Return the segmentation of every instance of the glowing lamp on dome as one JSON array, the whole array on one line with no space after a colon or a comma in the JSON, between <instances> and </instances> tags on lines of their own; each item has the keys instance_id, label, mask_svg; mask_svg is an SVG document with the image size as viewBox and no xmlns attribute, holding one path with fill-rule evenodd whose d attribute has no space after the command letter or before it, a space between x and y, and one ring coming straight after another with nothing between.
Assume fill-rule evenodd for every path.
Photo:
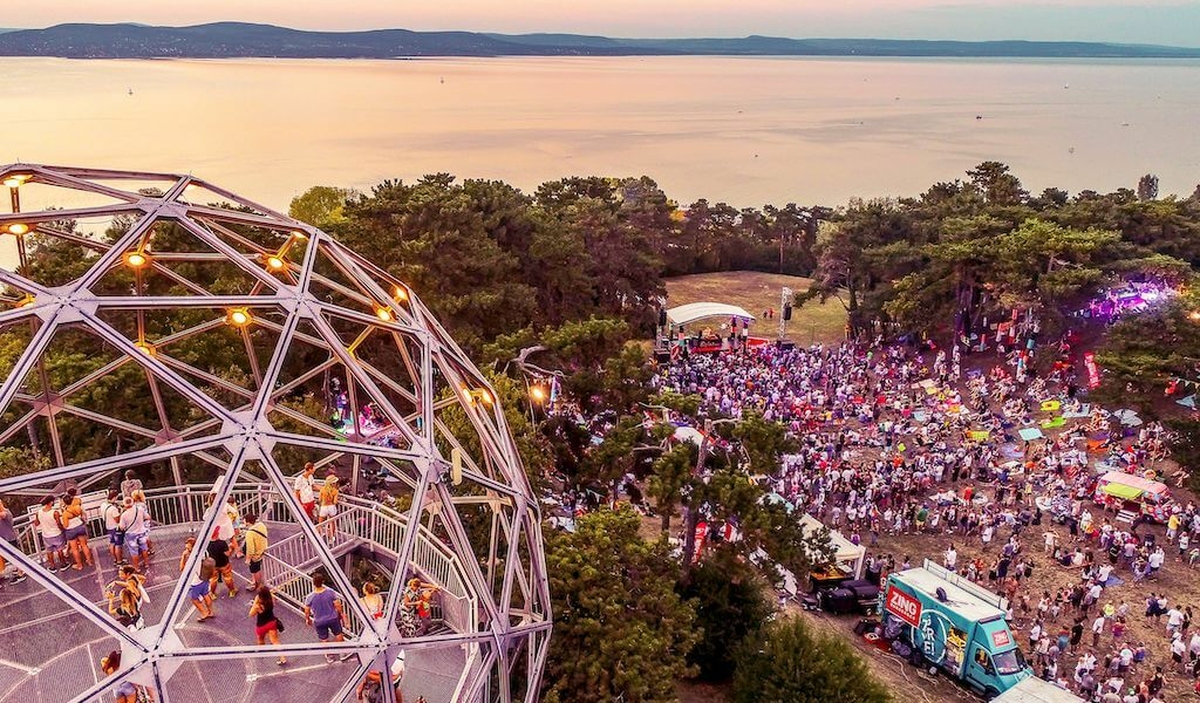
<instances>
[{"instance_id":1,"label":"glowing lamp on dome","mask_svg":"<svg viewBox=\"0 0 1200 703\"><path fill-rule=\"evenodd\" d=\"M306 234L298 230L294 230L290 232L290 236L299 241L305 241L309 238Z\"/></svg>"},{"instance_id":2,"label":"glowing lamp on dome","mask_svg":"<svg viewBox=\"0 0 1200 703\"><path fill-rule=\"evenodd\" d=\"M384 322L389 322L393 321L394 317L391 311L387 308L380 306L375 311L377 318Z\"/></svg>"},{"instance_id":3,"label":"glowing lamp on dome","mask_svg":"<svg viewBox=\"0 0 1200 703\"><path fill-rule=\"evenodd\" d=\"M10 234L17 236L21 236L31 231L28 225L21 223L12 223L7 226L6 231Z\"/></svg>"},{"instance_id":4,"label":"glowing lamp on dome","mask_svg":"<svg viewBox=\"0 0 1200 703\"><path fill-rule=\"evenodd\" d=\"M226 322L232 326L240 328L247 327L252 321L252 317L248 310L240 308L229 311L226 316Z\"/></svg>"},{"instance_id":5,"label":"glowing lamp on dome","mask_svg":"<svg viewBox=\"0 0 1200 703\"><path fill-rule=\"evenodd\" d=\"M530 394L533 400L540 403L546 399L546 394L544 389L540 386L533 386L530 391Z\"/></svg>"},{"instance_id":6,"label":"glowing lamp on dome","mask_svg":"<svg viewBox=\"0 0 1200 703\"><path fill-rule=\"evenodd\" d=\"M286 262L282 257L274 255L266 257L266 267L270 270L275 272L283 270L287 266Z\"/></svg>"},{"instance_id":7,"label":"glowing lamp on dome","mask_svg":"<svg viewBox=\"0 0 1200 703\"><path fill-rule=\"evenodd\" d=\"M15 304L15 307L19 309L32 307L35 304L36 300L32 295L27 295L24 297Z\"/></svg>"},{"instance_id":8,"label":"glowing lamp on dome","mask_svg":"<svg viewBox=\"0 0 1200 703\"><path fill-rule=\"evenodd\" d=\"M11 189L15 189L20 187L23 183L23 179L16 177L9 177L3 180L3 185Z\"/></svg>"},{"instance_id":9,"label":"glowing lamp on dome","mask_svg":"<svg viewBox=\"0 0 1200 703\"><path fill-rule=\"evenodd\" d=\"M124 261L127 266L134 269L139 269L145 266L149 263L149 258L143 252L136 251L125 254Z\"/></svg>"},{"instance_id":10,"label":"glowing lamp on dome","mask_svg":"<svg viewBox=\"0 0 1200 703\"><path fill-rule=\"evenodd\" d=\"M402 302L407 301L409 297L408 291L404 287L400 286L396 286L393 291L394 297L397 301Z\"/></svg>"},{"instance_id":11,"label":"glowing lamp on dome","mask_svg":"<svg viewBox=\"0 0 1200 703\"><path fill-rule=\"evenodd\" d=\"M489 391L485 389L472 389L464 385L461 390L465 398L470 405L475 405L477 401L490 406L494 401L494 399Z\"/></svg>"},{"instance_id":12,"label":"glowing lamp on dome","mask_svg":"<svg viewBox=\"0 0 1200 703\"><path fill-rule=\"evenodd\" d=\"M134 345L139 351L148 356L155 356L156 352L155 346L144 341L138 341Z\"/></svg>"}]
</instances>

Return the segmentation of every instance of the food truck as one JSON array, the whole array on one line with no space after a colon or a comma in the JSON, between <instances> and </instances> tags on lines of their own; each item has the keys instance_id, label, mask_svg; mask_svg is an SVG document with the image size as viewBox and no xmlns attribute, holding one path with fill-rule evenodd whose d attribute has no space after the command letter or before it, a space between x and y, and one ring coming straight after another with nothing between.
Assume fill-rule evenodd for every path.
<instances>
[{"instance_id":1,"label":"food truck","mask_svg":"<svg viewBox=\"0 0 1200 703\"><path fill-rule=\"evenodd\" d=\"M1139 476L1118 471L1111 471L1101 475L1097 481L1094 498L1096 502L1110 508L1126 511L1160 523L1166 523L1173 505L1168 487L1163 483Z\"/></svg>"},{"instance_id":2,"label":"food truck","mask_svg":"<svg viewBox=\"0 0 1200 703\"><path fill-rule=\"evenodd\" d=\"M991 700L1033 674L1017 646L1016 640L1005 619L1007 600L927 560L923 566L890 574L882 594L881 607L883 637L890 641L892 650L918 665L936 667Z\"/></svg>"}]
</instances>

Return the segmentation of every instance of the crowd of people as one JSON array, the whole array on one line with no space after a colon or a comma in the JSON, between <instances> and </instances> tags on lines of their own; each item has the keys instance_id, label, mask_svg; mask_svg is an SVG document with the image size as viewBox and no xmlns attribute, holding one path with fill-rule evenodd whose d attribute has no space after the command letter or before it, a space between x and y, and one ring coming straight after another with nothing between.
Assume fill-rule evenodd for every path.
<instances>
[{"instance_id":1,"label":"crowd of people","mask_svg":"<svg viewBox=\"0 0 1200 703\"><path fill-rule=\"evenodd\" d=\"M761 347L710 354L681 354L660 370L658 387L702 397L702 414L737 418L753 412L786 425L798 448L775 467L754 469L776 495L814 515L868 550L867 573L882 580L890 569L910 567L912 556L885 553L888 544L907 535L937 536L940 554L925 555L1007 597L1011 624L1027 630L1035 673L1093 700L1145 703L1163 699L1162 681L1169 672L1200 676L1200 635L1189 632L1191 608L1157 592L1147 595L1146 617L1168 616L1167 641L1133 641L1127 630L1134 606L1111 595L1113 586L1131 583L1150 590L1165 569L1189 568L1200 560L1200 513L1194 505L1170 503L1165 535L1139 515L1118 520L1118 505L1096 503L1097 476L1113 470L1152 479L1167 454L1167 433L1159 423L1135 424L1088 403L1076 380L1075 340L1069 336L1048 347L1054 354L1048 370L1039 374L1030 361L1037 329L1027 329L1023 338L996 339L995 354L964 358L965 342L946 351L929 343L816 345L810 348ZM1034 569L1060 569L1059 588L1037 588Z\"/></svg>"},{"instance_id":2,"label":"crowd of people","mask_svg":"<svg viewBox=\"0 0 1200 703\"><path fill-rule=\"evenodd\" d=\"M116 574L103 590L109 615L122 627L134 633L146 627L145 607L151 602L148 575L153 574L155 549L151 534L154 526L142 483L131 470L117 489L110 490L98 506L85 506L78 490L72 487L59 496L47 496L29 518L44 551L42 563L49 572L112 568ZM217 622L225 630L236 626L216 618L226 609L221 600L232 602L244 593L249 599L248 608L239 616L251 620L254 642L260 646L280 646L286 618L263 568L271 545L266 517L242 510L232 494L219 504L215 485L202 518L214 525L200 557L193 557L199 541L197 535L187 537L178 561L178 574L188 573L186 597L196 611L195 623ZM293 480L292 493L321 539L336 543L340 494L338 477L332 473L322 479L316 477L316 467L309 462ZM311 575L312 589L301 605L304 624L313 630L320 643L344 642L350 627L348 599L326 583L327 576L320 571ZM438 586L412 577L405 582L397 621L403 637L415 637L430 631ZM384 618L386 601L377 584L367 579L355 595L370 619ZM113 694L120 703L153 700L151 690L127 681L114 686ZM359 700L382 701L383 678L376 671L356 687ZM0 537L16 545L18 541L13 512L0 503ZM102 520L105 530L103 552L93 547L87 527L89 519ZM399 686L404 670L404 655L402 651L388 672L398 700L402 700ZM120 671L120 652L114 652L101 659L100 670L107 675ZM19 569L9 583L22 583L28 575ZM278 656L277 664L287 666L288 657ZM339 657L331 652L325 658L332 663ZM0 575L9 564L0 559ZM352 656L341 652L343 661Z\"/></svg>"}]
</instances>

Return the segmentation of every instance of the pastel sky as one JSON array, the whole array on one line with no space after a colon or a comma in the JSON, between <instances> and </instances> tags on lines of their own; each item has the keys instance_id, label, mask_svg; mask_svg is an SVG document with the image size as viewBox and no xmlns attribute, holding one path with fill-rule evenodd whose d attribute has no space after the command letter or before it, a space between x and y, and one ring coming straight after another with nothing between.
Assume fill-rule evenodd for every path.
<instances>
[{"instance_id":1,"label":"pastel sky","mask_svg":"<svg viewBox=\"0 0 1200 703\"><path fill-rule=\"evenodd\" d=\"M1079 40L1200 46L1200 3L1196 0L837 0L341 0L320 2L287 0L56 0L9 3L0 19L0 27L41 27L64 22L134 22L177 25L223 20L262 22L312 29L358 29L392 27L416 29L458 29L501 32L572 32L637 37L774 35L796 37L842 37Z\"/></svg>"}]
</instances>

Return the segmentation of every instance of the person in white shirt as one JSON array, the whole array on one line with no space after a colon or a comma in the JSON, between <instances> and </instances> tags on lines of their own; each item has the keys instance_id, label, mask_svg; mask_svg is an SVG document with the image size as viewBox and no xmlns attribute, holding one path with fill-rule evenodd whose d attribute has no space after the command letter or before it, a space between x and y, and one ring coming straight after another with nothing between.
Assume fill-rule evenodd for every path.
<instances>
[{"instance_id":1,"label":"person in white shirt","mask_svg":"<svg viewBox=\"0 0 1200 703\"><path fill-rule=\"evenodd\" d=\"M944 564L947 570L952 572L956 570L957 556L957 552L951 543L944 553Z\"/></svg>"},{"instance_id":2,"label":"person in white shirt","mask_svg":"<svg viewBox=\"0 0 1200 703\"><path fill-rule=\"evenodd\" d=\"M1148 556L1148 565L1152 574L1153 574L1160 570L1165 560L1165 553L1160 546Z\"/></svg>"},{"instance_id":3,"label":"person in white shirt","mask_svg":"<svg viewBox=\"0 0 1200 703\"><path fill-rule=\"evenodd\" d=\"M1172 660L1181 672L1185 671L1184 658L1184 654L1187 650L1187 647L1183 640L1182 636L1176 635L1171 644L1170 648Z\"/></svg>"},{"instance_id":4,"label":"person in white shirt","mask_svg":"<svg viewBox=\"0 0 1200 703\"><path fill-rule=\"evenodd\" d=\"M106 533L109 539L109 547L114 565L119 565L124 563L123 549L125 536L120 530L120 518L122 511L119 492L115 490L110 490L105 501L101 507L101 514L104 520Z\"/></svg>"},{"instance_id":5,"label":"person in white shirt","mask_svg":"<svg viewBox=\"0 0 1200 703\"><path fill-rule=\"evenodd\" d=\"M38 529L45 548L47 569L51 571L60 571L69 568L66 557L65 551L66 544L60 512L55 503L55 499L51 496L47 496L42 499L41 507L33 516L32 521Z\"/></svg>"},{"instance_id":6,"label":"person in white shirt","mask_svg":"<svg viewBox=\"0 0 1200 703\"><path fill-rule=\"evenodd\" d=\"M125 507L119 519L119 529L125 533L125 549L133 566L137 569L144 570L149 566L149 550L147 540L148 532L147 515L144 503L136 499L141 496L141 491L135 491L132 498L125 498Z\"/></svg>"},{"instance_id":7,"label":"person in white shirt","mask_svg":"<svg viewBox=\"0 0 1200 703\"><path fill-rule=\"evenodd\" d=\"M316 514L315 467L312 462L308 462L301 473L295 479L293 485L293 492L311 521L316 521Z\"/></svg>"},{"instance_id":8,"label":"person in white shirt","mask_svg":"<svg viewBox=\"0 0 1200 703\"><path fill-rule=\"evenodd\" d=\"M1133 653L1127 643L1120 651L1119 655L1120 659L1118 673L1124 674L1132 664L1133 658Z\"/></svg>"},{"instance_id":9,"label":"person in white shirt","mask_svg":"<svg viewBox=\"0 0 1200 703\"><path fill-rule=\"evenodd\" d=\"M1105 625L1106 620L1101 613L1092 623L1093 642L1092 647L1098 647L1099 645L1100 637Z\"/></svg>"},{"instance_id":10,"label":"person in white shirt","mask_svg":"<svg viewBox=\"0 0 1200 703\"><path fill-rule=\"evenodd\" d=\"M1170 636L1174 635L1181 627L1183 622L1183 613L1176 607L1172 607L1167 613L1167 635Z\"/></svg>"}]
</instances>

